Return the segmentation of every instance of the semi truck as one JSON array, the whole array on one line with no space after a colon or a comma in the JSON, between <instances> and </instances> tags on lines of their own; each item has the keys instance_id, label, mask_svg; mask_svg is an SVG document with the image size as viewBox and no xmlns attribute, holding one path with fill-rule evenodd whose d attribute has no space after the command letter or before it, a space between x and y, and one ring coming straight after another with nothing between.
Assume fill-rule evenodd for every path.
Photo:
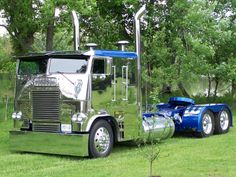
<instances>
[{"instance_id":1,"label":"semi truck","mask_svg":"<svg viewBox=\"0 0 236 177\"><path fill-rule=\"evenodd\" d=\"M190 130L196 132L202 137L211 136L214 132L221 133L226 133L232 123L232 114L229 107L224 104L195 105L192 99L179 97L171 98L168 104L156 104L156 111L150 112L144 109L143 94L144 87L142 80L142 74L140 48L140 20L146 10L144 5L135 15L136 52L125 51L125 47L126 41L120 41L121 46L121 50L100 50L96 49L96 44L92 43L88 44L88 51L82 52L78 50L79 46L79 24L78 17L74 11L73 14L75 33L75 50L70 52L48 52L17 57L15 100L14 103L14 111L12 115L14 126L10 133L10 147L12 151L19 151L79 156L104 157L109 155L113 147L114 143L139 139L141 136L149 140L150 134L157 139L164 139L172 137L175 131L183 131Z\"/></svg>"}]
</instances>

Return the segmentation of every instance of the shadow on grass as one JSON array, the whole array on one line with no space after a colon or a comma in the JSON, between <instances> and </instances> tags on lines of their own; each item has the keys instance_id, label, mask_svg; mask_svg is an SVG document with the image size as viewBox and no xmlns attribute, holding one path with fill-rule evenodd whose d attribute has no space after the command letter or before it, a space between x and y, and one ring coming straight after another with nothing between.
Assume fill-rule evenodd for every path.
<instances>
[{"instance_id":1,"label":"shadow on grass","mask_svg":"<svg viewBox=\"0 0 236 177\"><path fill-rule=\"evenodd\" d=\"M171 138L193 138L198 139L198 136L197 138L194 132L175 132L173 137Z\"/></svg>"},{"instance_id":2,"label":"shadow on grass","mask_svg":"<svg viewBox=\"0 0 236 177\"><path fill-rule=\"evenodd\" d=\"M83 157L84 156L75 156L69 155L53 154L47 153L31 152L26 152L18 151L20 152L16 151L11 151L11 153L16 154L27 155L31 155L36 156L38 155L46 157L60 158L74 161L81 160L83 160L92 159L87 156Z\"/></svg>"}]
</instances>

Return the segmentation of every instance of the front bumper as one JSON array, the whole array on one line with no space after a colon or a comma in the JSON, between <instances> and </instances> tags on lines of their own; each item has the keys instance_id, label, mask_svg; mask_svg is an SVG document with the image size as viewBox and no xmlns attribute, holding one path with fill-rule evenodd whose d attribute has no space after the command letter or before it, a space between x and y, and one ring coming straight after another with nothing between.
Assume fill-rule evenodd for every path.
<instances>
[{"instance_id":1,"label":"front bumper","mask_svg":"<svg viewBox=\"0 0 236 177\"><path fill-rule=\"evenodd\" d=\"M79 156L88 156L88 140L89 134L73 134L51 133L40 132L22 131L17 131L13 130L15 131L10 131L10 150L14 151L33 152L39 153L56 154L64 155Z\"/></svg>"}]
</instances>

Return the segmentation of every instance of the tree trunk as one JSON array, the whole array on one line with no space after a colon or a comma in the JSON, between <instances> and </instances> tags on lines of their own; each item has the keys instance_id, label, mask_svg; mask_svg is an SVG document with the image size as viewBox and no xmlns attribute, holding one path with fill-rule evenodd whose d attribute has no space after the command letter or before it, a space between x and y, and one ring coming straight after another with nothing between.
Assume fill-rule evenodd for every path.
<instances>
[{"instance_id":1,"label":"tree trunk","mask_svg":"<svg viewBox=\"0 0 236 177\"><path fill-rule=\"evenodd\" d=\"M211 93L211 83L212 85L211 79L208 73L208 92L207 97L209 100Z\"/></svg>"},{"instance_id":2,"label":"tree trunk","mask_svg":"<svg viewBox=\"0 0 236 177\"><path fill-rule=\"evenodd\" d=\"M152 176L152 171L153 165L153 161L151 159L150 164L150 177Z\"/></svg>"},{"instance_id":3,"label":"tree trunk","mask_svg":"<svg viewBox=\"0 0 236 177\"><path fill-rule=\"evenodd\" d=\"M46 36L46 51L52 51L53 49L53 45L54 31L55 25L54 27L55 13L55 8L51 18L48 22Z\"/></svg>"},{"instance_id":4,"label":"tree trunk","mask_svg":"<svg viewBox=\"0 0 236 177\"><path fill-rule=\"evenodd\" d=\"M164 84L162 87L161 92L161 94L171 94L172 90L172 89L171 85Z\"/></svg>"},{"instance_id":5,"label":"tree trunk","mask_svg":"<svg viewBox=\"0 0 236 177\"><path fill-rule=\"evenodd\" d=\"M11 44L13 44L14 54L17 55L23 55L31 51L32 51L32 47L34 40L34 33L28 33L27 36L23 37L21 34L17 34L15 35L13 40L15 41Z\"/></svg>"},{"instance_id":6,"label":"tree trunk","mask_svg":"<svg viewBox=\"0 0 236 177\"><path fill-rule=\"evenodd\" d=\"M184 87L182 82L180 82L182 81L178 82L178 88L179 88L181 92L184 97L190 97L189 93L187 91Z\"/></svg>"},{"instance_id":7,"label":"tree trunk","mask_svg":"<svg viewBox=\"0 0 236 177\"><path fill-rule=\"evenodd\" d=\"M233 97L233 105L236 105L236 81L234 78L232 81L232 88L231 93Z\"/></svg>"},{"instance_id":8,"label":"tree trunk","mask_svg":"<svg viewBox=\"0 0 236 177\"><path fill-rule=\"evenodd\" d=\"M217 96L217 92L219 84L219 79L217 78L215 78L215 83L216 83L214 91L214 101L216 97Z\"/></svg>"},{"instance_id":9,"label":"tree trunk","mask_svg":"<svg viewBox=\"0 0 236 177\"><path fill-rule=\"evenodd\" d=\"M232 81L232 88L231 93L233 97L236 93L236 80L234 78Z\"/></svg>"}]
</instances>

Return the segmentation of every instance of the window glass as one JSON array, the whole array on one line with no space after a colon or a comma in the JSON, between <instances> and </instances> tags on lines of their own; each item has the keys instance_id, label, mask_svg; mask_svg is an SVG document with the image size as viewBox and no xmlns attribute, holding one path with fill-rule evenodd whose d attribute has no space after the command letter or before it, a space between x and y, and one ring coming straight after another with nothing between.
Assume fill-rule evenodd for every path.
<instances>
[{"instance_id":1,"label":"window glass","mask_svg":"<svg viewBox=\"0 0 236 177\"><path fill-rule=\"evenodd\" d=\"M105 72L105 63L104 59L96 59L94 60L93 69L93 73L96 74L104 74Z\"/></svg>"},{"instance_id":2,"label":"window glass","mask_svg":"<svg viewBox=\"0 0 236 177\"><path fill-rule=\"evenodd\" d=\"M57 58L59 59L54 58L56 59L51 59L50 67L50 71L48 72L53 73L61 72L64 73L85 73L87 69L87 63L88 65L87 59L65 59Z\"/></svg>"},{"instance_id":3,"label":"window glass","mask_svg":"<svg viewBox=\"0 0 236 177\"><path fill-rule=\"evenodd\" d=\"M19 75L31 75L42 74L46 73L47 64L47 60L45 59L39 59L35 60L29 59L21 59L20 62L18 72Z\"/></svg>"}]
</instances>

